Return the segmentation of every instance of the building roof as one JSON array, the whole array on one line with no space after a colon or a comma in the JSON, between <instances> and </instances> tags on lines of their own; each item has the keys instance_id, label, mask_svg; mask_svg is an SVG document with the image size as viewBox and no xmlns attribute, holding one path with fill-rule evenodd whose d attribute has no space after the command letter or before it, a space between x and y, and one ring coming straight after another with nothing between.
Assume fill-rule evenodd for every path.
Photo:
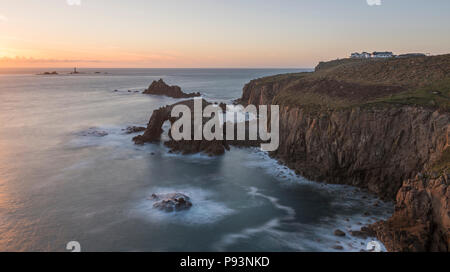
<instances>
[{"instance_id":1,"label":"building roof","mask_svg":"<svg viewBox=\"0 0 450 272\"><path fill-rule=\"evenodd\" d=\"M393 52L389 52L385 51L387 52L374 52L371 54L376 55L393 55Z\"/></svg>"}]
</instances>

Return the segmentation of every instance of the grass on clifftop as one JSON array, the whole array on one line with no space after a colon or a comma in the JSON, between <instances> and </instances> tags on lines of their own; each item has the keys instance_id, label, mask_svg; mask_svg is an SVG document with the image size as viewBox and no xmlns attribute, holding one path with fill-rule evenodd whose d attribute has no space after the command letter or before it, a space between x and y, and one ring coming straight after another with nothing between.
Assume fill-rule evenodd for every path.
<instances>
[{"instance_id":1,"label":"grass on clifftop","mask_svg":"<svg viewBox=\"0 0 450 272\"><path fill-rule=\"evenodd\" d=\"M450 54L438 56L380 60L356 60L350 59L334 61L320 64L314 73L303 73L279 75L256 80L256 84L266 84L284 81L286 87L274 97L274 104L300 106L317 110L325 108L330 109L356 106L391 105L402 105L421 106L450 112Z\"/></svg>"},{"instance_id":2,"label":"grass on clifftop","mask_svg":"<svg viewBox=\"0 0 450 272\"><path fill-rule=\"evenodd\" d=\"M415 90L409 91L404 92L377 99L375 103L383 102L385 103L407 105L419 105L432 108L437 108L443 111L450 111L450 79L445 79L445 80L438 82L425 86L419 87Z\"/></svg>"}]
</instances>

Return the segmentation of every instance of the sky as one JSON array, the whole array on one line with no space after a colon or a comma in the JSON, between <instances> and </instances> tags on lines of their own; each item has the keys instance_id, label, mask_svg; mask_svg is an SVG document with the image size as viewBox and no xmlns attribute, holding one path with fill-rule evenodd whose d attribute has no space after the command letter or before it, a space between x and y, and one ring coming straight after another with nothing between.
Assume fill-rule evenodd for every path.
<instances>
[{"instance_id":1,"label":"sky","mask_svg":"<svg viewBox=\"0 0 450 272\"><path fill-rule=\"evenodd\" d=\"M4 0L0 0L0 67L76 67L197 68L253 67L258 68L304 68L313 67L320 61L347 57L351 52L368 51L391 51L395 53L420 52L432 54L450 53L450 0L444 0L223 0Z\"/></svg>"}]
</instances>

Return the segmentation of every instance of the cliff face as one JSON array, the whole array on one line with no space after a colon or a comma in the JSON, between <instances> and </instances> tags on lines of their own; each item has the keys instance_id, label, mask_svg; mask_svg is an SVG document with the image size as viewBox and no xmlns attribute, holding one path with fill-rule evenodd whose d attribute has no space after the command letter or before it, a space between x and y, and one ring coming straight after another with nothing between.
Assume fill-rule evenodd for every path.
<instances>
[{"instance_id":1,"label":"cliff face","mask_svg":"<svg viewBox=\"0 0 450 272\"><path fill-rule=\"evenodd\" d=\"M404 180L412 177L441 156L443 149L448 145L449 123L449 115L424 109L409 107L374 109L357 108L321 112L312 114L300 108L283 107L280 114L280 148L272 154L281 160L300 174L310 179L332 183L352 185L365 188L385 199L394 199L397 192Z\"/></svg>"},{"instance_id":2,"label":"cliff face","mask_svg":"<svg viewBox=\"0 0 450 272\"><path fill-rule=\"evenodd\" d=\"M439 172L433 172L433 166L448 154L450 126L449 101L450 55L412 60L366 62L358 62L353 65L351 61L341 64L323 65L313 73L307 73L288 76L276 76L252 81L244 87L241 104L280 104L280 148L271 154L301 175L313 180L339 184L346 184L365 188L385 199L396 200L396 210L392 218L385 222L378 222L370 228L390 251L449 251L450 245L448 171L450 167L449 158L444 159ZM372 74L377 77L376 82L361 82L362 78L373 79ZM422 88L417 87L415 79L420 79ZM421 64L409 66L411 61ZM351 79L356 72L358 80ZM395 84L397 77L402 84Z\"/></svg>"},{"instance_id":3,"label":"cliff face","mask_svg":"<svg viewBox=\"0 0 450 272\"><path fill-rule=\"evenodd\" d=\"M277 82L261 83L257 80L253 80L245 85L243 89L243 94L241 98L237 102L245 104L264 105L270 104L275 95L285 89L289 83L289 81L285 82Z\"/></svg>"}]
</instances>

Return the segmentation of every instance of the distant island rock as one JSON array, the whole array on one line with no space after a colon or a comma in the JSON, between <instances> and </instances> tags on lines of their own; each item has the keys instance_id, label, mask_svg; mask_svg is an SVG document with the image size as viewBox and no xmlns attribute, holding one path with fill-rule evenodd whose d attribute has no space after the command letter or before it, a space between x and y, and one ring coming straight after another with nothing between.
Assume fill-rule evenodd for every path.
<instances>
[{"instance_id":1,"label":"distant island rock","mask_svg":"<svg viewBox=\"0 0 450 272\"><path fill-rule=\"evenodd\" d=\"M39 75L57 75L59 74L55 71L51 71L53 72L47 72L36 74Z\"/></svg>"},{"instance_id":2,"label":"distant island rock","mask_svg":"<svg viewBox=\"0 0 450 272\"><path fill-rule=\"evenodd\" d=\"M163 80L164 79L161 79L157 81L153 81L149 88L144 91L143 94L160 95L162 95L174 98L189 98L201 96L200 92L194 93L190 93L188 94L183 92L179 86L170 86L166 84Z\"/></svg>"}]
</instances>

